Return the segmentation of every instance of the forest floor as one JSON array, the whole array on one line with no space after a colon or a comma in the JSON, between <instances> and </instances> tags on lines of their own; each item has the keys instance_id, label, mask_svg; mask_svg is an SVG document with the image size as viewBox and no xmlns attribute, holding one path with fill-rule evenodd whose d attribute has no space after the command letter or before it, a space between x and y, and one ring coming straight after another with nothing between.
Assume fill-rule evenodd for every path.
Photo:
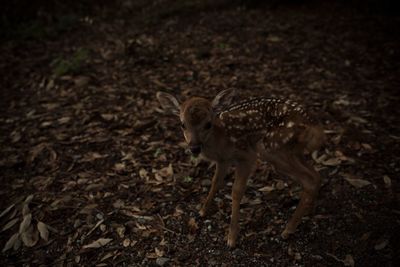
<instances>
[{"instance_id":1,"label":"forest floor","mask_svg":"<svg viewBox=\"0 0 400 267\"><path fill-rule=\"evenodd\" d=\"M337 4L287 4L250 8L235 4L206 4L211 1L126 1L118 9L79 19L65 29L44 38L27 38L5 41L0 46L1 93L0 120L0 205L1 249L0 266L112 266L214 266L395 266L399 260L400 218L399 196L400 132L399 88L400 84L399 16L367 12ZM194 94L212 98L219 90L236 87L241 97L262 95L292 99L302 103L324 126L328 137L327 145L309 159L325 178L315 213L305 219L290 239L282 241L280 234L298 202L299 186L274 171L268 163L260 163L249 184L241 208L240 232L237 247L233 249L226 247L226 235L230 217L231 176L226 179L226 185L218 195L213 215L201 219L197 213L209 189L213 168L186 153L177 118L162 113L154 94L159 90L172 93L183 99Z\"/></svg>"}]
</instances>

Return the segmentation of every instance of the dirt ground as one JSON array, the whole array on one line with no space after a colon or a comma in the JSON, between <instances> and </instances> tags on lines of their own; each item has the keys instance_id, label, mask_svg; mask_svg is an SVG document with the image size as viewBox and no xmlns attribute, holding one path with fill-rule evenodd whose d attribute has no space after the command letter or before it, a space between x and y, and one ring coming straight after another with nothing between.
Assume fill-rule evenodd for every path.
<instances>
[{"instance_id":1,"label":"dirt ground","mask_svg":"<svg viewBox=\"0 0 400 267\"><path fill-rule=\"evenodd\" d=\"M342 4L319 4L309 1L298 3L275 3L255 8L237 2L230 4L195 1L124 1L122 6L81 18L65 32L47 37L3 41L0 47L1 92L0 121L0 228L1 266L330 266L399 266L400 212L399 202L400 132L399 89L400 85L399 16ZM323 125L328 137L325 147L309 159L325 178L315 213L307 217L289 240L282 240L280 234L299 200L299 186L274 171L268 163L260 163L248 186L241 208L241 230L237 247L230 250L226 245L226 235L230 217L230 193L232 179L228 176L224 189L219 193L211 215L201 219L197 213L209 189L213 167L186 154L177 118L162 113L154 95L159 90L172 93L184 99L192 95L211 97L225 88L237 88L240 98L262 95L292 99L302 103Z\"/></svg>"}]
</instances>

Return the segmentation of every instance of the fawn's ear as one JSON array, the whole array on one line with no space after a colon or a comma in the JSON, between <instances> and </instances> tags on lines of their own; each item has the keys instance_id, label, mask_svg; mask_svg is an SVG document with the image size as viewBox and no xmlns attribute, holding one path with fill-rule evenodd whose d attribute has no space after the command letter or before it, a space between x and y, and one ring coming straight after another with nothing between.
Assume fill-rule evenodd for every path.
<instances>
[{"instance_id":1,"label":"fawn's ear","mask_svg":"<svg viewBox=\"0 0 400 267\"><path fill-rule=\"evenodd\" d=\"M218 95L213 99L212 104L212 108L217 111L219 111L225 107L229 106L232 104L234 96L236 95L236 90L232 89L227 89L218 93Z\"/></svg>"},{"instance_id":2,"label":"fawn's ear","mask_svg":"<svg viewBox=\"0 0 400 267\"><path fill-rule=\"evenodd\" d=\"M180 107L179 103L175 97L170 94L162 92L158 91L160 92L157 92L156 96L160 103L162 107L162 108L165 112L169 112L171 113L179 116L180 111Z\"/></svg>"}]
</instances>

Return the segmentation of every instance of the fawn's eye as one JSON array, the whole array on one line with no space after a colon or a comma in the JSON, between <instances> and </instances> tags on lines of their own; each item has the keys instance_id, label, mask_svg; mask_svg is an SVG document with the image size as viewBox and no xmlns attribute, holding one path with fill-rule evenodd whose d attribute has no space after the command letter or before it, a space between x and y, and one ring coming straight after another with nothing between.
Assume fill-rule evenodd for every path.
<instances>
[{"instance_id":1,"label":"fawn's eye","mask_svg":"<svg viewBox=\"0 0 400 267\"><path fill-rule=\"evenodd\" d=\"M181 128L184 129L187 127L185 125L182 121L181 126Z\"/></svg>"},{"instance_id":2,"label":"fawn's eye","mask_svg":"<svg viewBox=\"0 0 400 267\"><path fill-rule=\"evenodd\" d=\"M204 127L205 130L209 130L210 129L212 125L211 122L207 122Z\"/></svg>"}]
</instances>

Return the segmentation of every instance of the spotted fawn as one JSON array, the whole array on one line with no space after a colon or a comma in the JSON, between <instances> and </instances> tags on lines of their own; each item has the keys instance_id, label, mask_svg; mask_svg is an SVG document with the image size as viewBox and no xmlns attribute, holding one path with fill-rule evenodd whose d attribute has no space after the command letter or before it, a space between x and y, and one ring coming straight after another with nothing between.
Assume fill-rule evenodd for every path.
<instances>
[{"instance_id":1,"label":"spotted fawn","mask_svg":"<svg viewBox=\"0 0 400 267\"><path fill-rule=\"evenodd\" d=\"M290 177L301 184L303 189L300 202L281 235L285 239L296 230L303 216L312 210L321 184L320 174L304 160L306 154L318 149L323 143L325 138L322 128L310 118L301 106L293 101L261 97L246 100L232 105L235 90L228 89L221 92L211 101L201 97L193 97L180 104L174 96L163 92L158 92L157 97L164 111L167 111L179 116L184 136L190 150L195 155L200 155L204 158L215 163L216 169L208 195L200 211L200 216L205 216L219 188L223 186L225 177L230 167L235 166L234 182L232 188L232 211L227 244L231 247L235 247L239 229L239 215L240 203L245 191L248 178L256 167L257 158L271 163L276 171Z\"/></svg>"}]
</instances>

